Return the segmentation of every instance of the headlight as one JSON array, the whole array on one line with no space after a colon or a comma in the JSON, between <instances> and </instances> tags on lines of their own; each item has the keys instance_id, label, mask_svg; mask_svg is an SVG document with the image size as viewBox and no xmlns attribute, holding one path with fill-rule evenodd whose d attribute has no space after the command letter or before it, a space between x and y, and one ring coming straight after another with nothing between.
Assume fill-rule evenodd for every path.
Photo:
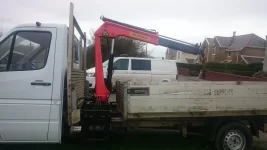
<instances>
[{"instance_id":1,"label":"headlight","mask_svg":"<svg viewBox=\"0 0 267 150\"><path fill-rule=\"evenodd\" d=\"M95 73L87 73L87 76L90 77L95 77Z\"/></svg>"}]
</instances>

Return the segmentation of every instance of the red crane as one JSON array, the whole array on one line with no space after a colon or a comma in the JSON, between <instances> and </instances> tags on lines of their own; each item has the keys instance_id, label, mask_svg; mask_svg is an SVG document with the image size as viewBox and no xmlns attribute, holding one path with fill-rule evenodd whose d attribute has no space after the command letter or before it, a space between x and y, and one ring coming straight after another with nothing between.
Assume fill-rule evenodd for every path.
<instances>
[{"instance_id":1,"label":"red crane","mask_svg":"<svg viewBox=\"0 0 267 150\"><path fill-rule=\"evenodd\" d=\"M111 38L115 38L119 36L123 36L129 38L145 42L156 45L159 45L174 49L193 54L202 54L203 56L203 51L199 49L199 47L197 44L195 45L182 41L160 35L155 31L146 29L131 25L123 23L113 20L101 16L101 18L104 22L98 29L95 33L95 57L96 79L96 101L99 103L108 103L108 99L110 92L109 87L111 83L113 62L113 52L114 40L112 40L112 47L110 56L109 60L108 71L108 76L105 84L103 71L102 58L101 46L100 39L102 37Z\"/></svg>"}]
</instances>

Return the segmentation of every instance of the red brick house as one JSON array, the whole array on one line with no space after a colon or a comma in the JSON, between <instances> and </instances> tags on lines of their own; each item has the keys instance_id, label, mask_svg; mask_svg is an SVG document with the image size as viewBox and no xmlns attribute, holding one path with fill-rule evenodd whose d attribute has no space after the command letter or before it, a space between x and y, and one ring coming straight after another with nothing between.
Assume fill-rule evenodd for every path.
<instances>
[{"instance_id":1,"label":"red brick house","mask_svg":"<svg viewBox=\"0 0 267 150\"><path fill-rule=\"evenodd\" d=\"M236 35L236 32L233 32L233 36L232 37L228 37L216 36L213 38L205 38L203 43L201 46L202 49L204 49L206 62L232 63L242 63L246 64L255 63L262 63L264 59L266 43L266 40L254 34Z\"/></svg>"}]
</instances>

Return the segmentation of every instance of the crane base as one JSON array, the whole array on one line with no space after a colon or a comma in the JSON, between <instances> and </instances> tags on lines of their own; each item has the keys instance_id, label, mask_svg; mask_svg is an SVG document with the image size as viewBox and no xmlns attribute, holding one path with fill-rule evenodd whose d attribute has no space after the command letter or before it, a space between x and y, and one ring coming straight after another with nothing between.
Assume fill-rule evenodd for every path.
<instances>
[{"instance_id":1,"label":"crane base","mask_svg":"<svg viewBox=\"0 0 267 150\"><path fill-rule=\"evenodd\" d=\"M81 109L81 131L82 135L85 139L100 140L108 140L109 138L111 125L111 109L110 104L101 105L94 103L84 104L82 111Z\"/></svg>"}]
</instances>

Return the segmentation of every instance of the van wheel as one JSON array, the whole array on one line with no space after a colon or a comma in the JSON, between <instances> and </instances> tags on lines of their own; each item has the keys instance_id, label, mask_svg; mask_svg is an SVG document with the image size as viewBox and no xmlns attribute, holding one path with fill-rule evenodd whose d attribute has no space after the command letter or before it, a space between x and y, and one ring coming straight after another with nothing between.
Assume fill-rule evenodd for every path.
<instances>
[{"instance_id":1,"label":"van wheel","mask_svg":"<svg viewBox=\"0 0 267 150\"><path fill-rule=\"evenodd\" d=\"M230 123L225 125L221 127L217 133L216 141L215 142L215 146L217 150L251 150L252 146L252 139L253 141L252 135L249 129L243 124L235 122L236 123Z\"/></svg>"}]
</instances>

